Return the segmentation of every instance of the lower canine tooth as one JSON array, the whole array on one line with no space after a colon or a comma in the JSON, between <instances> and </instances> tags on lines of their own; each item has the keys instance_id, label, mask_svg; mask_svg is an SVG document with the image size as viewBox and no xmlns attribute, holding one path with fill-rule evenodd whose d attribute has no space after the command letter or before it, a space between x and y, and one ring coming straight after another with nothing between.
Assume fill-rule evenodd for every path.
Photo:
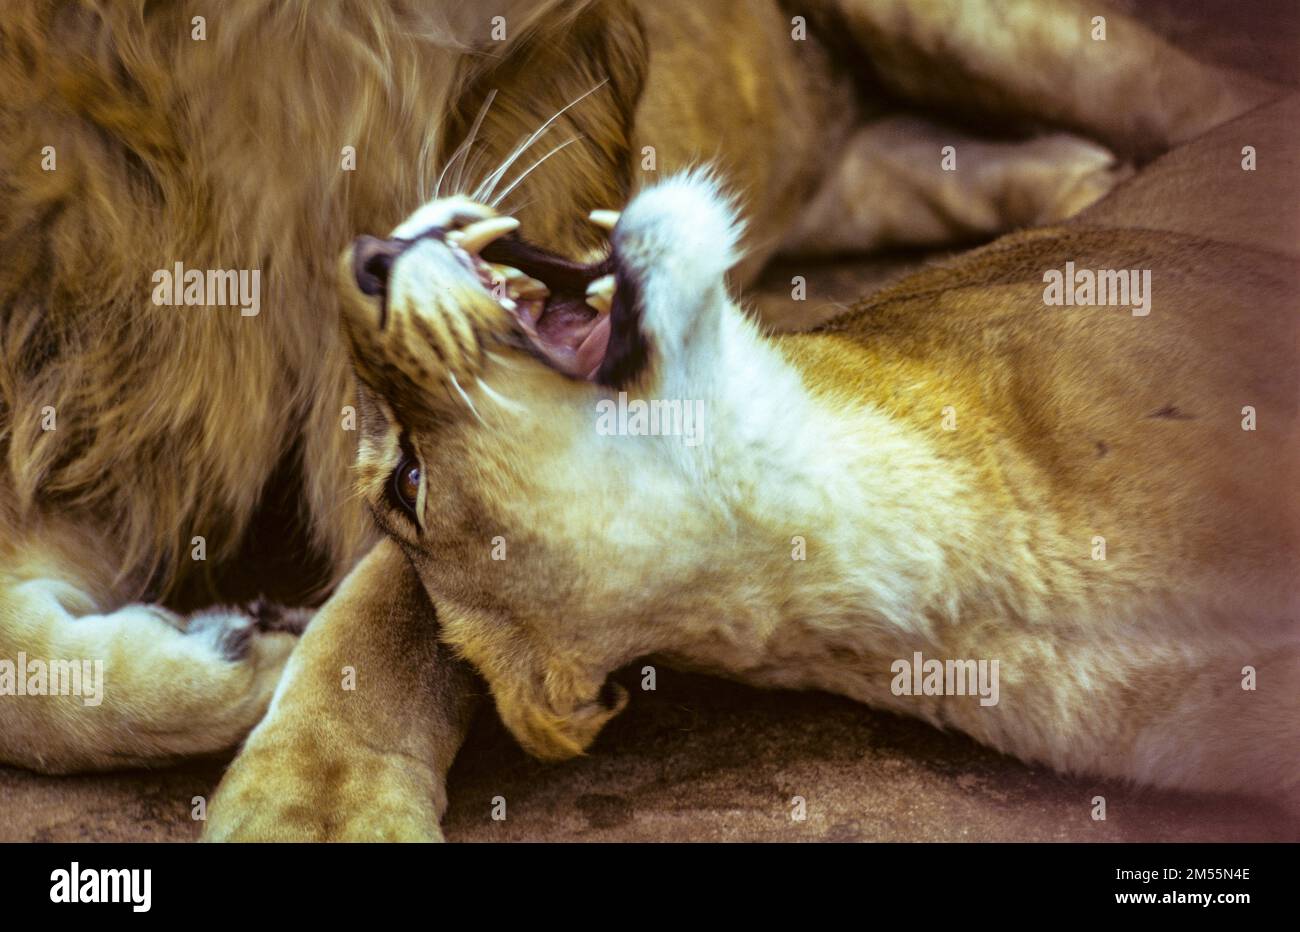
<instances>
[{"instance_id":1,"label":"lower canine tooth","mask_svg":"<svg viewBox=\"0 0 1300 932\"><path fill-rule=\"evenodd\" d=\"M602 313L609 313L616 287L614 274L608 274L591 282L588 286L586 294L586 303Z\"/></svg>"},{"instance_id":2,"label":"lower canine tooth","mask_svg":"<svg viewBox=\"0 0 1300 932\"><path fill-rule=\"evenodd\" d=\"M511 280L510 285L512 289L517 291L520 296L526 299L544 299L550 295L550 290L544 283L525 275L521 275L518 279Z\"/></svg>"},{"instance_id":3,"label":"lower canine tooth","mask_svg":"<svg viewBox=\"0 0 1300 932\"><path fill-rule=\"evenodd\" d=\"M525 299L543 299L549 296L550 292L548 287L542 282L527 275L514 267L491 263L490 268L495 272L494 279L507 282L511 297L521 297Z\"/></svg>"}]
</instances>

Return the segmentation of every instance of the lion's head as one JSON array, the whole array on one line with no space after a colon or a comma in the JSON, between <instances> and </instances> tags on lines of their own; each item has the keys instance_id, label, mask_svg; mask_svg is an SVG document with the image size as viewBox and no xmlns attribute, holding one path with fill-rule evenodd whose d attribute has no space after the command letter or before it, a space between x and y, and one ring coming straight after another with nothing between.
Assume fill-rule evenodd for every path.
<instances>
[{"instance_id":1,"label":"lion's head","mask_svg":"<svg viewBox=\"0 0 1300 932\"><path fill-rule=\"evenodd\" d=\"M358 482L380 525L405 548L436 605L443 636L486 675L503 718L523 744L541 757L564 757L581 751L626 699L606 675L633 658L655 652L708 653L698 642L725 638L725 625L685 623L741 596L746 585L734 567L752 567L736 549L716 564L697 555L717 551L717 522L749 520L744 492L727 502L708 489L731 451L710 422L729 415L712 377L718 344L760 346L754 327L730 304L724 280L740 235L730 206L708 175L697 171L638 194L612 229L610 253L585 264L565 260L523 239L514 220L465 198L444 199L425 206L385 239L362 237L342 259L347 329L364 392ZM629 400L673 399L657 416L675 420L653 435L618 429L616 408Z\"/></svg>"}]
</instances>

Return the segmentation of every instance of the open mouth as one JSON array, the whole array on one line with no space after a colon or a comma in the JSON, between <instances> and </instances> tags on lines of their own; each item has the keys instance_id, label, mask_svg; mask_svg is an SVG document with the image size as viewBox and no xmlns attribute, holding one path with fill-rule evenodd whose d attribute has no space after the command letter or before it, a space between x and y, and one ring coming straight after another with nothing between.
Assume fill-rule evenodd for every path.
<instances>
[{"instance_id":1,"label":"open mouth","mask_svg":"<svg viewBox=\"0 0 1300 932\"><path fill-rule=\"evenodd\" d=\"M611 313L615 290L612 260L585 265L568 260L526 241L515 232L518 224L510 218L496 217L447 234L446 241L460 261L470 269L499 304L514 315L534 346L557 369L576 378L594 379L606 355L610 339ZM607 226L613 221L607 215L596 221Z\"/></svg>"}]
</instances>

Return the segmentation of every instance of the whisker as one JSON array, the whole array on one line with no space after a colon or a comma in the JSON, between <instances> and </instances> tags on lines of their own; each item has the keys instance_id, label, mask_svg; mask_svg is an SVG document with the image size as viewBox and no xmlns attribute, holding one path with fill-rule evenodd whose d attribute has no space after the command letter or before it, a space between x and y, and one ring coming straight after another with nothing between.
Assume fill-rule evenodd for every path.
<instances>
[{"instance_id":1,"label":"whisker","mask_svg":"<svg viewBox=\"0 0 1300 932\"><path fill-rule=\"evenodd\" d=\"M581 136L576 136L555 147L531 165L517 177L490 203L494 209L525 179L543 163L566 147L582 138Z\"/></svg>"},{"instance_id":2,"label":"whisker","mask_svg":"<svg viewBox=\"0 0 1300 932\"><path fill-rule=\"evenodd\" d=\"M494 364L506 368L521 370L525 368L524 364L519 363L507 356L488 351L486 355Z\"/></svg>"},{"instance_id":3,"label":"whisker","mask_svg":"<svg viewBox=\"0 0 1300 932\"><path fill-rule=\"evenodd\" d=\"M417 192L419 201L422 205L427 199L427 191L428 167L433 155L433 151L437 137L436 133L432 129L425 134L421 147L418 159L419 163Z\"/></svg>"},{"instance_id":4,"label":"whisker","mask_svg":"<svg viewBox=\"0 0 1300 932\"><path fill-rule=\"evenodd\" d=\"M442 186L448 172L458 161L467 155L469 149L472 145L477 132L496 94L495 88L487 96L471 128L470 132L449 158L445 164L438 178L434 193L435 198L442 196ZM460 176L458 171L458 182Z\"/></svg>"},{"instance_id":5,"label":"whisker","mask_svg":"<svg viewBox=\"0 0 1300 932\"><path fill-rule=\"evenodd\" d=\"M463 193L464 170L468 161L468 154L477 138L478 133L495 98L497 90L493 88L487 95L477 115L468 135L469 147L466 151L467 156L461 160L454 184L455 193Z\"/></svg>"},{"instance_id":6,"label":"whisker","mask_svg":"<svg viewBox=\"0 0 1300 932\"><path fill-rule=\"evenodd\" d=\"M448 371L448 375L454 387L479 422L487 426L486 423L477 411L472 401L460 385L454 374Z\"/></svg>"},{"instance_id":7,"label":"whisker","mask_svg":"<svg viewBox=\"0 0 1300 932\"><path fill-rule=\"evenodd\" d=\"M503 396L494 390L485 382L481 379L476 379L478 386L488 397L497 402L500 406L513 413L518 414L525 412L527 409L521 404Z\"/></svg>"},{"instance_id":8,"label":"whisker","mask_svg":"<svg viewBox=\"0 0 1300 932\"><path fill-rule=\"evenodd\" d=\"M467 175L470 180L467 184L472 183L472 179L479 176L479 171L481 166L488 154L487 148L480 148L480 150L471 157L467 171ZM474 197L466 191L467 196Z\"/></svg>"},{"instance_id":9,"label":"whisker","mask_svg":"<svg viewBox=\"0 0 1300 932\"><path fill-rule=\"evenodd\" d=\"M433 194L433 200L441 196L443 183L447 173L455 163L465 146L464 141L454 152L444 165L438 177Z\"/></svg>"},{"instance_id":10,"label":"whisker","mask_svg":"<svg viewBox=\"0 0 1300 932\"><path fill-rule=\"evenodd\" d=\"M473 196L475 200L490 197L505 174L513 165L536 141L543 134L567 111L604 86L610 80L606 78L558 110L519 145L493 173L489 175L475 192Z\"/></svg>"},{"instance_id":11,"label":"whisker","mask_svg":"<svg viewBox=\"0 0 1300 932\"><path fill-rule=\"evenodd\" d=\"M509 216L516 217L523 211L533 203L535 202L535 199L530 199L505 210L500 210L504 215Z\"/></svg>"}]
</instances>

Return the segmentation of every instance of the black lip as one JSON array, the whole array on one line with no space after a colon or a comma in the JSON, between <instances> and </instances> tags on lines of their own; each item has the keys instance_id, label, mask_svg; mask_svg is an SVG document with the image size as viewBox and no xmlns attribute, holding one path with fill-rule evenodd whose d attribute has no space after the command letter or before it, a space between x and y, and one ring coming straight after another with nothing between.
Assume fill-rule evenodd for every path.
<instances>
[{"instance_id":1,"label":"black lip","mask_svg":"<svg viewBox=\"0 0 1300 932\"><path fill-rule=\"evenodd\" d=\"M585 298L587 284L612 270L613 264L611 259L588 265L574 262L540 247L515 234L494 240L480 252L480 256L487 262L511 266L544 283L555 293L577 294Z\"/></svg>"},{"instance_id":2,"label":"black lip","mask_svg":"<svg viewBox=\"0 0 1300 932\"><path fill-rule=\"evenodd\" d=\"M639 378L649 366L653 347L642 325L644 312L643 297L643 283L640 275L625 267L614 249L609 262L610 270L615 277L616 288L610 312L610 334L606 352L594 379L599 384L619 391L627 388Z\"/></svg>"}]
</instances>

